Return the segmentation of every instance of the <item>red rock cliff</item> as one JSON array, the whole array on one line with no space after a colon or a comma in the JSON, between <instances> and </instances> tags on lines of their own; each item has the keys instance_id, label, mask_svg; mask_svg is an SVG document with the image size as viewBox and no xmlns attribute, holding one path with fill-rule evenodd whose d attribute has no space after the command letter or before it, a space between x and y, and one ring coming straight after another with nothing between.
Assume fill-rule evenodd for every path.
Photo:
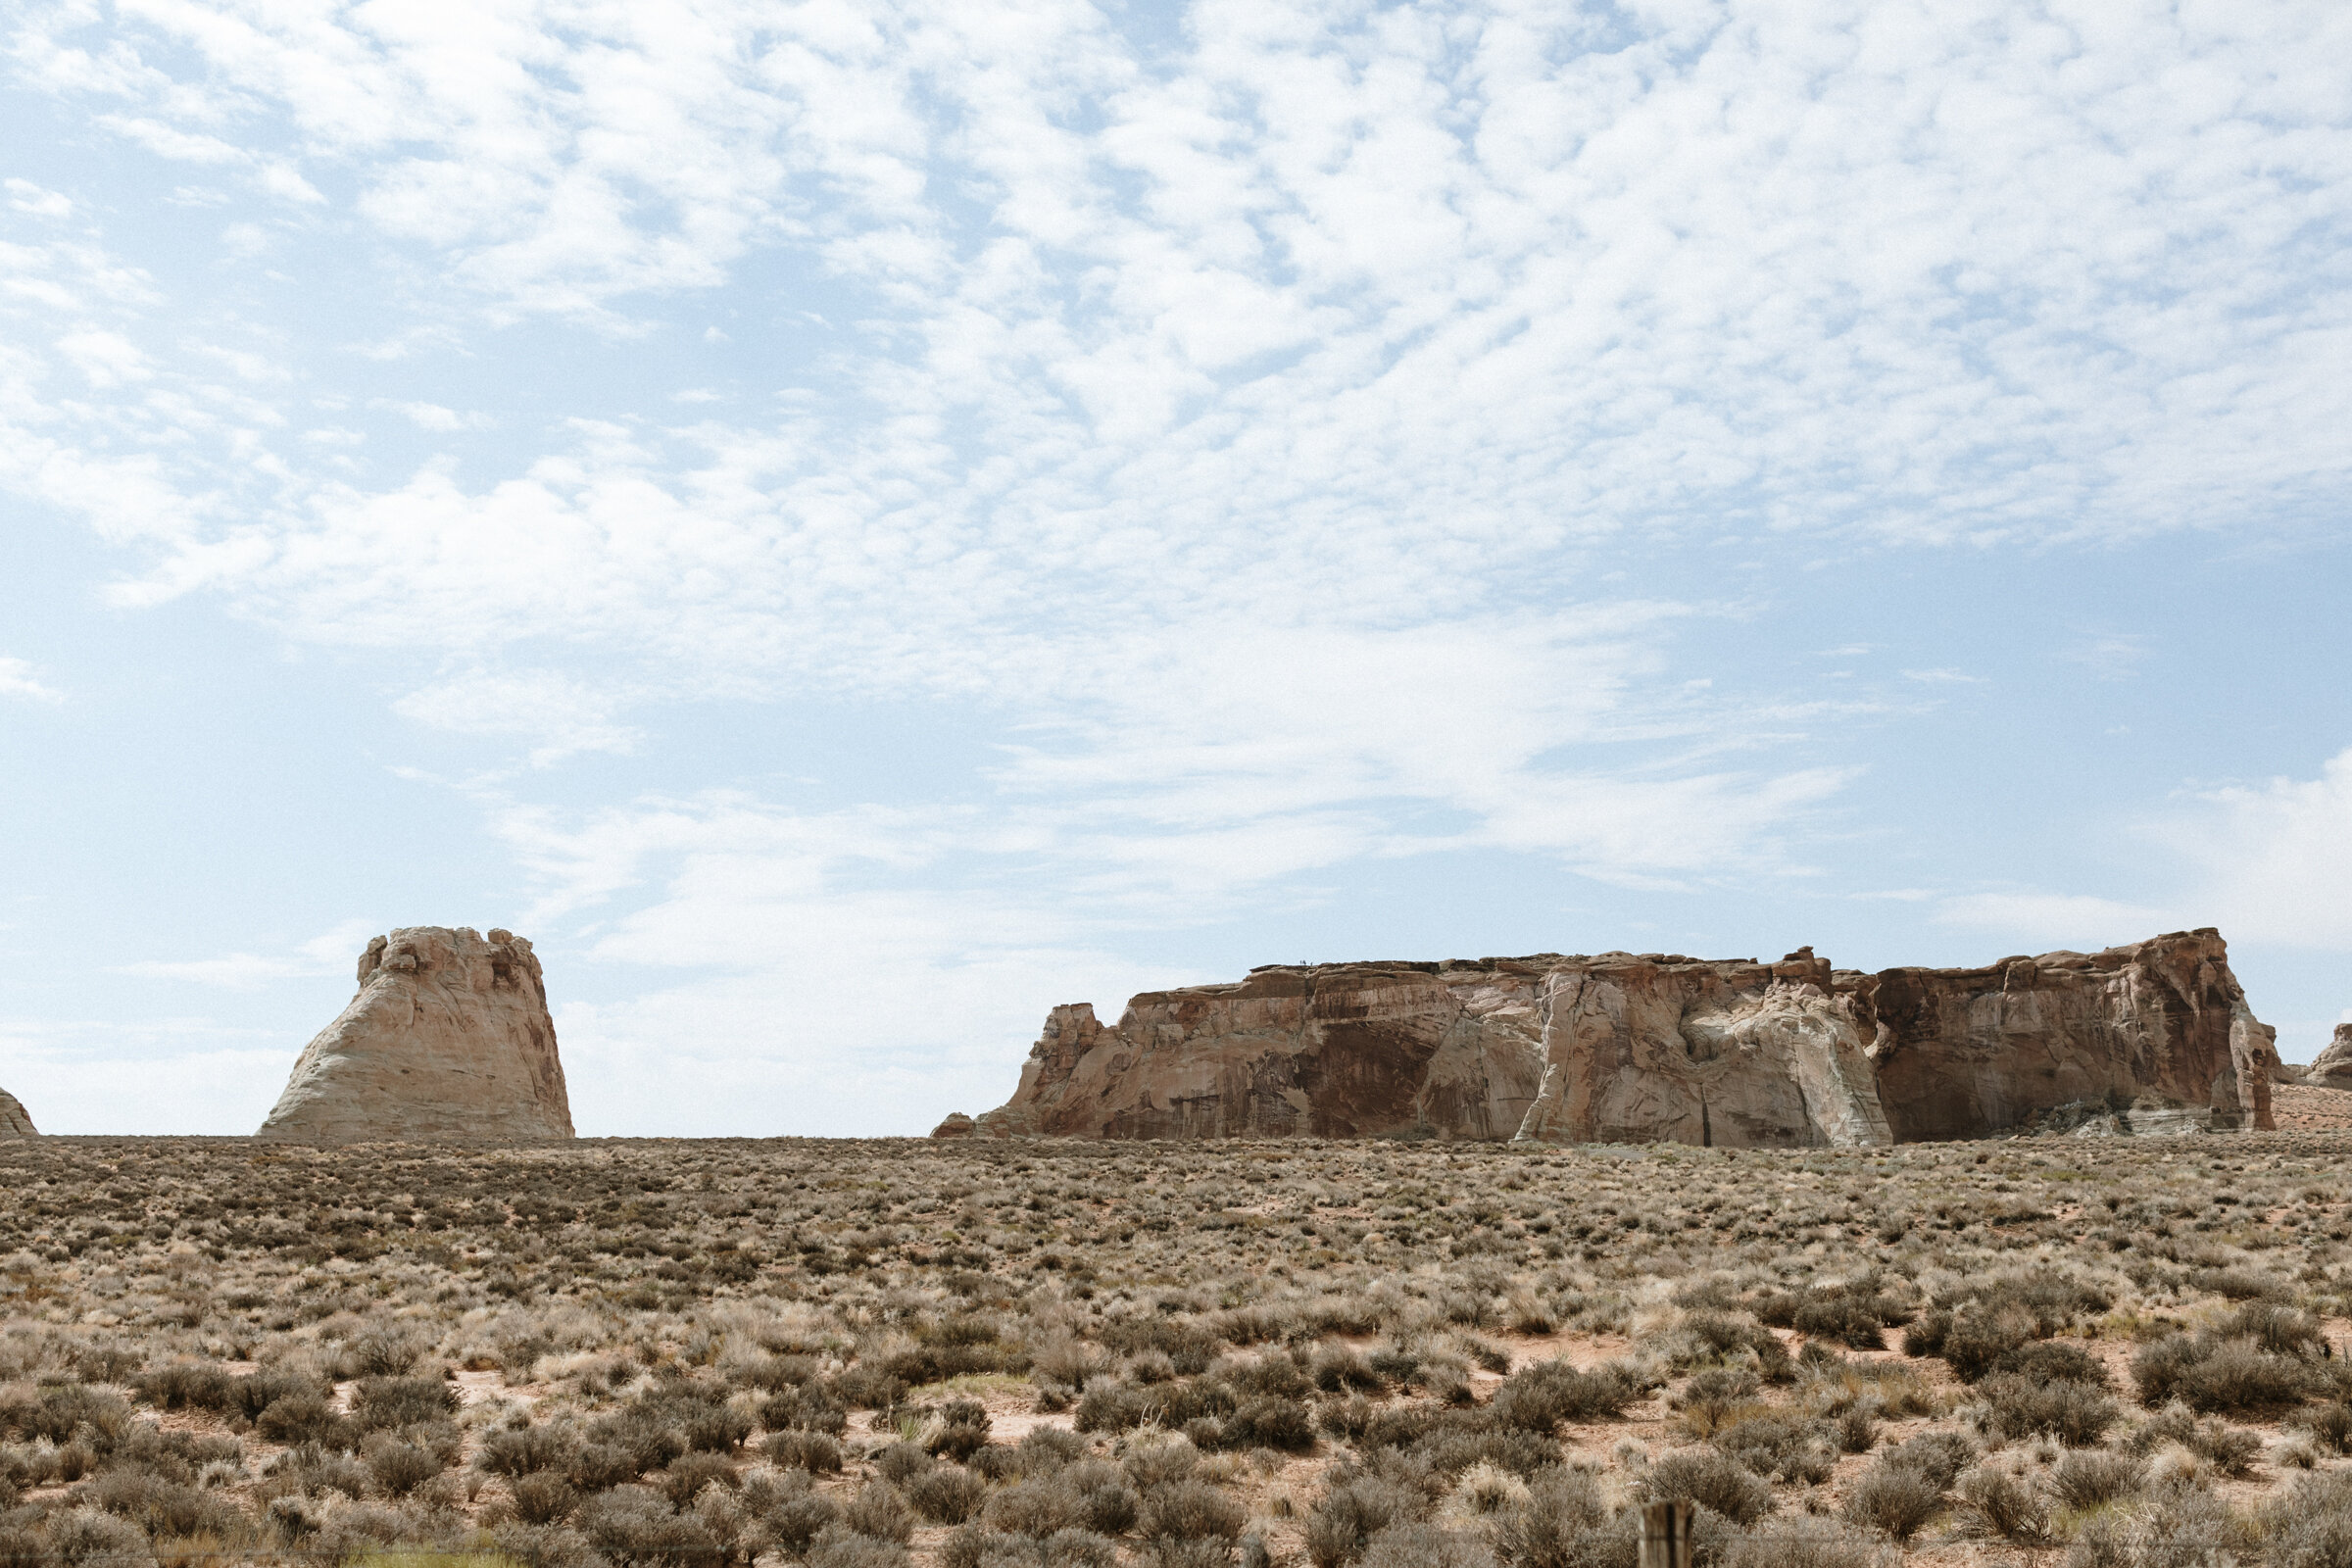
<instances>
[{"instance_id":1,"label":"red rock cliff","mask_svg":"<svg viewBox=\"0 0 2352 1568\"><path fill-rule=\"evenodd\" d=\"M2137 1132L2270 1127L2271 1032L2252 1018L2217 932L2202 929L2088 956L2061 952L1977 969L1837 972L1805 948L1777 963L1621 954L1258 968L1241 983L1139 994L1110 1028L1085 1003L1054 1008L1008 1103L977 1119L976 1133L1128 1138L1396 1134L1594 1142L1671 1141L1726 1147L1817 1147L1984 1136L2031 1125L2095 1123Z\"/></svg>"},{"instance_id":2,"label":"red rock cliff","mask_svg":"<svg viewBox=\"0 0 2352 1568\"><path fill-rule=\"evenodd\" d=\"M1875 975L1840 974L1838 981L1884 1029L1875 1052L1881 1102L1899 1141L1981 1137L2028 1124L2040 1112L2101 1103L2143 1124L2268 1131L2277 1057L2272 1031L2254 1019L2218 931L2206 927L2087 955L2066 952L2009 958L1978 970L1890 969Z\"/></svg>"},{"instance_id":3,"label":"red rock cliff","mask_svg":"<svg viewBox=\"0 0 2352 1568\"><path fill-rule=\"evenodd\" d=\"M1109 1030L1086 1004L1054 1008L1009 1104L979 1119L979 1132L1140 1138L1305 1135L1339 1137L1418 1131L1452 1137L1683 1142L1740 1148L1885 1143L1889 1137L1873 1091L1864 1030L1849 1001L1831 995L1831 968L1805 951L1779 964L1625 955L1261 968L1240 983L1139 995Z\"/></svg>"}]
</instances>

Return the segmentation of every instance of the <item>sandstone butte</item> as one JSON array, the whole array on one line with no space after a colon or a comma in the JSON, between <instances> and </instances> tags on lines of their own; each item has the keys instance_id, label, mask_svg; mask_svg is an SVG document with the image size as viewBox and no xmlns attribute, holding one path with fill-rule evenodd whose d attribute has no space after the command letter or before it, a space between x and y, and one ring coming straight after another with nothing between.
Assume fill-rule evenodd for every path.
<instances>
[{"instance_id":1,"label":"sandstone butte","mask_svg":"<svg viewBox=\"0 0 2352 1568\"><path fill-rule=\"evenodd\" d=\"M1837 970L1806 947L1776 963L1626 954L1260 967L1240 982L1139 994L1109 1028L1084 1003L1054 1007L1007 1104L977 1118L950 1117L937 1135L1163 1138L1409 1135L1575 1142L1671 1142L1731 1148L1851 1146L1984 1137L2023 1129L2151 1134L2272 1128L2271 1084L2280 1075L2272 1030L2254 1019L2218 932L2206 927L2087 955L2062 951L1968 969Z\"/></svg>"},{"instance_id":2,"label":"sandstone butte","mask_svg":"<svg viewBox=\"0 0 2352 1568\"><path fill-rule=\"evenodd\" d=\"M4 1090L0 1090L0 1138L38 1136L37 1132L23 1104Z\"/></svg>"},{"instance_id":3,"label":"sandstone butte","mask_svg":"<svg viewBox=\"0 0 2352 1568\"><path fill-rule=\"evenodd\" d=\"M528 941L495 928L485 937L468 928L414 927L373 938L358 962L359 994L305 1050L258 1137L317 1143L370 1141L533 1141L573 1137L565 1085L539 963Z\"/></svg>"},{"instance_id":4,"label":"sandstone butte","mask_svg":"<svg viewBox=\"0 0 2352 1568\"><path fill-rule=\"evenodd\" d=\"M2352 1021L2335 1025L2329 1043L2304 1071L2300 1081L2321 1087L2352 1090Z\"/></svg>"}]
</instances>

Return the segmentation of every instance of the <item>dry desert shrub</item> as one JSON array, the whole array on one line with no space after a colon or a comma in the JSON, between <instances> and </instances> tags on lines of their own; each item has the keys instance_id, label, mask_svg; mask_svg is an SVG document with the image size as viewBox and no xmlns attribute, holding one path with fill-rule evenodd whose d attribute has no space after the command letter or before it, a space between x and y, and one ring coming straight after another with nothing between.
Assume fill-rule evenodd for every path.
<instances>
[{"instance_id":1,"label":"dry desert shrub","mask_svg":"<svg viewBox=\"0 0 2352 1568\"><path fill-rule=\"evenodd\" d=\"M1882 1532L1898 1543L1906 1543L1944 1509L1943 1490L1935 1479L1917 1467L1883 1459L1857 1479L1848 1493L1843 1509L1848 1517L1857 1523Z\"/></svg>"},{"instance_id":2,"label":"dry desert shrub","mask_svg":"<svg viewBox=\"0 0 2352 1568\"><path fill-rule=\"evenodd\" d=\"M58 1561L53 1536L102 1556L135 1517L234 1542L353 1552L487 1540L526 1568L781 1562L1357 1562L1374 1551L1595 1567L1631 1563L1635 1497L1695 1496L1709 1564L1920 1549L1945 1527L2025 1541L2072 1532L2071 1552L2187 1553L2168 1506L2239 1531L2230 1551L2324 1560L2330 1537L2256 1507L2210 1517L2204 1483L2284 1499L2352 1444L2352 1405L2325 1326L2352 1309L2352 1206L2339 1196L2340 1139L2288 1134L2180 1142L2038 1140L1874 1151L1569 1150L1396 1141L1212 1145L602 1143L544 1150L287 1149L156 1140L0 1148L0 1521ZM2105 1366L2134 1361L2128 1414ZM1016 1445L999 1434L1013 1415L1047 1421Z\"/></svg>"},{"instance_id":3,"label":"dry desert shrub","mask_svg":"<svg viewBox=\"0 0 2352 1568\"><path fill-rule=\"evenodd\" d=\"M1716 1449L1688 1449L1669 1454L1650 1468L1643 1485L1651 1501L1688 1500L1741 1525L1749 1525L1772 1511L1775 1501L1770 1485L1746 1465Z\"/></svg>"}]
</instances>

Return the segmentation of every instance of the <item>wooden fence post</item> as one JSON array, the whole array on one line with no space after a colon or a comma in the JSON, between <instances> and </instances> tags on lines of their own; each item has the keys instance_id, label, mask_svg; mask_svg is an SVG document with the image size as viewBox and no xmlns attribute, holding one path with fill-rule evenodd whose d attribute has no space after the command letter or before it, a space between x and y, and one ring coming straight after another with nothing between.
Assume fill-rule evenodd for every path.
<instances>
[{"instance_id":1,"label":"wooden fence post","mask_svg":"<svg viewBox=\"0 0 2352 1568\"><path fill-rule=\"evenodd\" d=\"M1687 1499L1647 1503L1642 1509L1642 1532L1639 1554L1639 1568L1690 1568L1692 1547L1691 1531L1693 1504Z\"/></svg>"}]
</instances>

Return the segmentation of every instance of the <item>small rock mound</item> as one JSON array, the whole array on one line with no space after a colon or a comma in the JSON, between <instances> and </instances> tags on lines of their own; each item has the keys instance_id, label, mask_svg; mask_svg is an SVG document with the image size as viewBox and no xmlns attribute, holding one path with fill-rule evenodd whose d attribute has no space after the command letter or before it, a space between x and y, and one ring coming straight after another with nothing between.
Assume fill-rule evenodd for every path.
<instances>
[{"instance_id":1,"label":"small rock mound","mask_svg":"<svg viewBox=\"0 0 2352 1568\"><path fill-rule=\"evenodd\" d=\"M528 941L494 928L486 938L469 928L400 928L372 940L358 963L359 993L339 1016L305 1049L283 1094L257 1136L318 1143L372 1141L536 1141L573 1137L565 1085L539 963Z\"/></svg>"},{"instance_id":2,"label":"small rock mound","mask_svg":"<svg viewBox=\"0 0 2352 1568\"><path fill-rule=\"evenodd\" d=\"M2352 1089L2352 1022L2336 1024L2329 1044L2322 1051L2305 1072L2303 1081L2313 1086L2337 1089Z\"/></svg>"},{"instance_id":3,"label":"small rock mound","mask_svg":"<svg viewBox=\"0 0 2352 1568\"><path fill-rule=\"evenodd\" d=\"M958 1112L950 1114L934 1128L930 1136L935 1139L953 1139L972 1136L975 1130L975 1120L967 1114Z\"/></svg>"},{"instance_id":4,"label":"small rock mound","mask_svg":"<svg viewBox=\"0 0 2352 1568\"><path fill-rule=\"evenodd\" d=\"M5 1091L0 1089L0 1138L38 1136L29 1116L21 1102Z\"/></svg>"}]
</instances>

